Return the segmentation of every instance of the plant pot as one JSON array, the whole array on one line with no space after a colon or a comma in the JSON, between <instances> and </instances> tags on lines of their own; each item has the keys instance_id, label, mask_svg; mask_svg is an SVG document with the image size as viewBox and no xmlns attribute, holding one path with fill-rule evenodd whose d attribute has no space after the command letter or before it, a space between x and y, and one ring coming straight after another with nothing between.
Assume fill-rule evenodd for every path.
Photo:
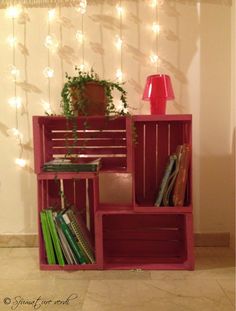
<instances>
[{"instance_id":1,"label":"plant pot","mask_svg":"<svg viewBox=\"0 0 236 311\"><path fill-rule=\"evenodd\" d=\"M75 86L71 88L71 99L73 112L74 116L87 115L91 116L92 115L105 115L106 113L106 101L107 103L106 97L105 90L104 86L99 84L100 83L92 82L88 82L84 85L83 89L81 89Z\"/></svg>"}]
</instances>

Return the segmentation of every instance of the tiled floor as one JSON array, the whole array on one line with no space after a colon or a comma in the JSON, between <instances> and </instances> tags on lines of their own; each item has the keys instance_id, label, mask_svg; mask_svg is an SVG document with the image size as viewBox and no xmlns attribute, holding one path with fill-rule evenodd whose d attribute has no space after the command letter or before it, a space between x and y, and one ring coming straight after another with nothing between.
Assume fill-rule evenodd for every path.
<instances>
[{"instance_id":1,"label":"tiled floor","mask_svg":"<svg viewBox=\"0 0 236 311\"><path fill-rule=\"evenodd\" d=\"M228 248L196 248L196 271L78 271L74 272L56 271L40 271L38 267L38 250L34 248L0 248L0 257L1 261L0 272L0 310L25 310L70 311L74 310L79 311L235 311L235 268L234 253Z\"/></svg>"}]
</instances>

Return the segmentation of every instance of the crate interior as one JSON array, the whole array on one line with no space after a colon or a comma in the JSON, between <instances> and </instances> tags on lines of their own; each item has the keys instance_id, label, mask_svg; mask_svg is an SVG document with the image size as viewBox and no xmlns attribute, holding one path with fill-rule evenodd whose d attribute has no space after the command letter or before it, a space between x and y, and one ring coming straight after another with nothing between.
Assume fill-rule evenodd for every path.
<instances>
[{"instance_id":1,"label":"crate interior","mask_svg":"<svg viewBox=\"0 0 236 311\"><path fill-rule=\"evenodd\" d=\"M101 117L95 118L82 118L73 118L68 120L64 118L55 118L48 123L45 121L42 128L43 136L43 157L42 162L46 162L56 158L60 158L71 157L79 161L86 158L89 162L100 157L102 165L101 170L116 170L125 171L127 167L127 146L126 123L126 119L122 117L112 119L112 118Z\"/></svg>"},{"instance_id":2,"label":"crate interior","mask_svg":"<svg viewBox=\"0 0 236 311\"><path fill-rule=\"evenodd\" d=\"M176 151L177 146L186 143L190 143L191 137L190 138L191 129L190 131L191 123L188 121L157 121L136 121L135 125L137 136L134 152L135 164L135 200L137 205L144 206L153 206L154 204L169 156ZM190 178L188 178L186 196L184 205L189 205L191 200L190 185Z\"/></svg>"},{"instance_id":3,"label":"crate interior","mask_svg":"<svg viewBox=\"0 0 236 311\"><path fill-rule=\"evenodd\" d=\"M93 196L94 184L92 179L69 179L61 180L56 179L52 180L39 180L39 200L41 203L39 213L42 209L51 207L58 211L60 211L62 208L71 207L79 221L80 224L87 235L92 246L95 247L95 241L94 218L94 198ZM46 254L44 244L41 225L39 225L39 229L40 243L41 244L40 251L41 251L40 258L42 264L47 264ZM59 193L63 191L63 196Z\"/></svg>"},{"instance_id":4,"label":"crate interior","mask_svg":"<svg viewBox=\"0 0 236 311\"><path fill-rule=\"evenodd\" d=\"M186 235L185 215L168 215L146 214L142 215L138 214L126 214L120 215L103 215L103 240L104 262L107 264L145 264L168 263L183 263L186 259L186 250L185 233Z\"/></svg>"}]
</instances>

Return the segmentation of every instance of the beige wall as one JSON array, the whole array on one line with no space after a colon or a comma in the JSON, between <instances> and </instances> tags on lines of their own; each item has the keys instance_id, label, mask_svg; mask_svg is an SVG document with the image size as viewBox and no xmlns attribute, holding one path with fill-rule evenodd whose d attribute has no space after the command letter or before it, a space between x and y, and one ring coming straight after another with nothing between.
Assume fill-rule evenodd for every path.
<instances>
[{"instance_id":1,"label":"beige wall","mask_svg":"<svg viewBox=\"0 0 236 311\"><path fill-rule=\"evenodd\" d=\"M162 29L158 41L158 52L160 60L158 71L171 75L177 100L168 103L168 113L193 113L194 201L195 232L229 232L234 233L234 177L233 130L235 122L231 115L235 112L231 88L235 79L231 71L234 60L231 53L236 47L232 47L231 16L235 9L228 1L166 1L159 11L159 18ZM60 93L65 71L73 72L73 65L81 62L81 47L75 38L75 32L81 28L81 15L72 8L62 8L57 14L67 18L66 23L62 24L55 22L50 26L50 32L55 34L61 44L72 48L71 54L50 54L49 60L55 71L55 76L50 82L43 76L42 71L48 64L48 52L44 45L44 40L48 32L47 19L47 9L28 9L29 20L24 24L15 23L15 32L20 42L27 47L28 55L16 48L16 65L21 69L20 83L25 81L30 84L18 84L16 90L23 99L23 108L18 111L19 128L23 135L23 156L30 162L24 170L14 165L14 159L19 156L20 149L15 139L8 135L7 130L15 126L15 111L7 103L9 97L14 96L14 84L9 76L8 67L13 61L13 53L6 43L6 39L12 32L12 21L5 17L5 10L0 10L0 46L1 50L0 67L0 100L1 104L0 123L0 146L1 150L0 177L0 234L9 233L36 233L36 210L37 206L36 181L33 171L32 129L31 119L32 115L44 115L41 100L51 99L52 107L55 112L60 113ZM149 6L149 1L122 1L127 10L124 17L123 34L125 43L123 51L123 66L131 114L149 114L149 104L140 100L146 76L156 72L156 68L149 61L148 56L155 47L155 38L149 27L155 19L155 10ZM85 46L85 59L100 75L114 80L116 70L120 65L120 56L113 43L115 35L119 32L119 26L114 5L115 1L91 1L84 19L84 28L86 36ZM102 199L106 200L114 194L117 202L130 200L130 181L128 177L114 176L111 191L106 191L110 180L104 177L101 185ZM116 196L116 185L121 185L122 196Z\"/></svg>"}]
</instances>

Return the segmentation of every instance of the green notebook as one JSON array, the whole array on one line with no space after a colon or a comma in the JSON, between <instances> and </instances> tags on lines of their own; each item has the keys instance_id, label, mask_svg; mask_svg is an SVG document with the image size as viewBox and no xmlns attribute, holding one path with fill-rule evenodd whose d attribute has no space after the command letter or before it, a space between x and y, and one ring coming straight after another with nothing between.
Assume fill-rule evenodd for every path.
<instances>
[{"instance_id":1,"label":"green notebook","mask_svg":"<svg viewBox=\"0 0 236 311\"><path fill-rule=\"evenodd\" d=\"M44 242L45 243L45 247L47 259L48 264L56 264L56 260L53 247L53 244L49 229L47 218L45 211L44 210L40 212L40 216L42 229Z\"/></svg>"},{"instance_id":2,"label":"green notebook","mask_svg":"<svg viewBox=\"0 0 236 311\"><path fill-rule=\"evenodd\" d=\"M49 228L49 229L52 239L56 255L59 265L65 265L65 263L63 255L61 246L60 241L56 228L55 223L53 217L53 213L51 209L46 209L48 210L45 210L46 215Z\"/></svg>"},{"instance_id":3,"label":"green notebook","mask_svg":"<svg viewBox=\"0 0 236 311\"><path fill-rule=\"evenodd\" d=\"M67 239L72 250L77 259L80 263L81 264L85 264L87 263L85 258L78 245L73 235L64 218L63 215L59 214L55 217L58 221L64 234Z\"/></svg>"}]
</instances>

